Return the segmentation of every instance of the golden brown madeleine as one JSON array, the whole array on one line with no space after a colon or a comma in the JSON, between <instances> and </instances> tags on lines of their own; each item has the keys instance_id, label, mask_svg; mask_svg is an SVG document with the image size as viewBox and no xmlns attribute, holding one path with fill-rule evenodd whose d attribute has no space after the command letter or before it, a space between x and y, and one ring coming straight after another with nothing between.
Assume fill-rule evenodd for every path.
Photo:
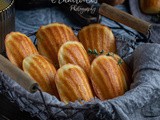
<instances>
[{"instance_id":1,"label":"golden brown madeleine","mask_svg":"<svg viewBox=\"0 0 160 120\"><path fill-rule=\"evenodd\" d=\"M104 25L100 24L91 24L91 25L83 27L79 32L78 35L79 40L83 45L87 52L89 48L90 49L92 50L96 49L98 53L102 51L103 49L105 53L111 52L116 52L116 43L115 38L111 30L111 29ZM93 57L89 58L91 59L91 62L94 58L93 55L89 55Z\"/></svg>"},{"instance_id":2,"label":"golden brown madeleine","mask_svg":"<svg viewBox=\"0 0 160 120\"><path fill-rule=\"evenodd\" d=\"M94 60L91 65L90 75L92 84L95 92L98 97L102 100L110 99L118 96L123 95L126 89L126 83L124 83L124 76L117 62L113 57L104 55L101 55Z\"/></svg>"},{"instance_id":3,"label":"golden brown madeleine","mask_svg":"<svg viewBox=\"0 0 160 120\"><path fill-rule=\"evenodd\" d=\"M116 54L113 54L113 58L117 61L119 66L120 66L121 69L123 74L124 74L126 83L127 83L127 88L130 88L130 84L132 83L132 73L130 68L129 67L121 57ZM111 54L112 54L112 53L111 52Z\"/></svg>"},{"instance_id":4,"label":"golden brown madeleine","mask_svg":"<svg viewBox=\"0 0 160 120\"><path fill-rule=\"evenodd\" d=\"M58 93L55 83L54 79L56 71L55 67L42 56L40 55L31 55L27 57L23 60L23 69L25 73L26 73L34 79L40 86L42 90L56 96L57 97L58 97Z\"/></svg>"},{"instance_id":5,"label":"golden brown madeleine","mask_svg":"<svg viewBox=\"0 0 160 120\"><path fill-rule=\"evenodd\" d=\"M58 62L58 53L59 49L63 43L65 43L67 41L78 41L78 40L71 28L67 26L64 24L56 23L52 23L54 24L50 24L45 26L40 27L40 28L37 33L36 36L38 41L37 42L38 49L40 54L44 55L45 56L51 60L56 68L58 68L59 67Z\"/></svg>"},{"instance_id":6,"label":"golden brown madeleine","mask_svg":"<svg viewBox=\"0 0 160 120\"><path fill-rule=\"evenodd\" d=\"M155 14L160 12L160 0L140 0L140 7L142 11L143 12L149 14Z\"/></svg>"},{"instance_id":7,"label":"golden brown madeleine","mask_svg":"<svg viewBox=\"0 0 160 120\"><path fill-rule=\"evenodd\" d=\"M38 52L36 48L32 42L29 37L26 36L26 35L19 32L12 32L6 36L5 43L6 52L7 56L11 62L17 66L22 69L22 62L24 58L32 54L38 54Z\"/></svg>"},{"instance_id":8,"label":"golden brown madeleine","mask_svg":"<svg viewBox=\"0 0 160 120\"><path fill-rule=\"evenodd\" d=\"M88 74L89 74L90 68L90 63L88 55L86 51L81 43L76 41L69 41L65 43L64 43L59 50L58 54L58 58L60 67L68 63L69 63L73 64L78 65Z\"/></svg>"},{"instance_id":9,"label":"golden brown madeleine","mask_svg":"<svg viewBox=\"0 0 160 120\"><path fill-rule=\"evenodd\" d=\"M93 94L91 90L91 88L89 84L89 80L88 80L87 76L82 68L77 65L70 64L66 64L59 69L58 70L56 74L55 79L56 84L60 97L63 102L68 103L69 101L73 102L77 100L83 100L88 101L93 98Z\"/></svg>"}]
</instances>

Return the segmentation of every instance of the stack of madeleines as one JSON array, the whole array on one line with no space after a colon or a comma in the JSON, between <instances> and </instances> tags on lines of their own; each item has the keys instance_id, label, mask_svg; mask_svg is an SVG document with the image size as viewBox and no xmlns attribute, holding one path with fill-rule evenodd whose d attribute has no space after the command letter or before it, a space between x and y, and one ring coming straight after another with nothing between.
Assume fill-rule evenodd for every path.
<instances>
[{"instance_id":1,"label":"stack of madeleines","mask_svg":"<svg viewBox=\"0 0 160 120\"><path fill-rule=\"evenodd\" d=\"M131 81L131 74L130 70L126 64L116 53L116 43L115 38L112 32L108 27L101 24L93 24L83 27L79 32L77 37L71 28L64 24L58 23L53 23L48 25L40 27L36 34L37 42L37 49L30 39L30 38L23 34L18 32L12 32L6 36L5 42L6 52L9 60L15 65L21 69L27 74L40 84L39 85L43 91L55 96L65 103L72 102L79 100L89 101L95 97L97 97L102 100L111 99L124 94L129 88Z\"/></svg>"}]
</instances>

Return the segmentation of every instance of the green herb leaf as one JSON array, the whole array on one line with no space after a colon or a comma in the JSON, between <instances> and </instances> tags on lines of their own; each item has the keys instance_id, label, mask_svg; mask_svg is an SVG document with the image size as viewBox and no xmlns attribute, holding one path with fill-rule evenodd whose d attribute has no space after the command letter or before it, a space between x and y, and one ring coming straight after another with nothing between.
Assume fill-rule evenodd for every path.
<instances>
[{"instance_id":1,"label":"green herb leaf","mask_svg":"<svg viewBox=\"0 0 160 120\"><path fill-rule=\"evenodd\" d=\"M94 53L93 52L89 47L88 52L90 54Z\"/></svg>"},{"instance_id":2,"label":"green herb leaf","mask_svg":"<svg viewBox=\"0 0 160 120\"><path fill-rule=\"evenodd\" d=\"M104 53L104 50L103 50L99 53L102 54Z\"/></svg>"},{"instance_id":3,"label":"green herb leaf","mask_svg":"<svg viewBox=\"0 0 160 120\"><path fill-rule=\"evenodd\" d=\"M93 50L95 51L93 51L96 56L99 55L96 49Z\"/></svg>"},{"instance_id":4,"label":"green herb leaf","mask_svg":"<svg viewBox=\"0 0 160 120\"><path fill-rule=\"evenodd\" d=\"M109 51L106 55L106 56L110 56L110 52Z\"/></svg>"},{"instance_id":5,"label":"green herb leaf","mask_svg":"<svg viewBox=\"0 0 160 120\"><path fill-rule=\"evenodd\" d=\"M110 52L109 51L106 55L106 56L110 56L114 57L114 53Z\"/></svg>"},{"instance_id":6,"label":"green herb leaf","mask_svg":"<svg viewBox=\"0 0 160 120\"><path fill-rule=\"evenodd\" d=\"M123 62L123 60L121 59L118 60L118 65L121 65Z\"/></svg>"}]
</instances>

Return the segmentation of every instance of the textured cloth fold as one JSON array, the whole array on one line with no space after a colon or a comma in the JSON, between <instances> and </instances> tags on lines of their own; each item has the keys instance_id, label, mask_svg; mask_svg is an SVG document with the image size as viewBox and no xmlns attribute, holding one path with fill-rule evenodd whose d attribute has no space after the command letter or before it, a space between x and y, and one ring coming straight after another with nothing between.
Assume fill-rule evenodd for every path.
<instances>
[{"instance_id":1,"label":"textured cloth fold","mask_svg":"<svg viewBox=\"0 0 160 120\"><path fill-rule=\"evenodd\" d=\"M74 115L73 120L159 120L160 118L160 51L160 44L143 44L136 49L132 55L132 59L133 77L134 81L131 86L131 89L122 96L113 99L102 101L95 99L90 102L84 102L84 104L80 104L78 101L67 105L73 108L79 107L84 108L92 106L93 110L83 110ZM0 90L3 94L3 87L4 85L6 89L4 91L8 92L9 95L12 96L12 99L17 102L22 110L25 110L42 119L42 120L47 119L47 114L39 92L32 94L28 92L7 76L0 72ZM47 106L51 109L51 114L55 115L55 114L59 117L64 117L71 116L77 111L76 109L68 110L52 107L58 105L66 107L66 105L54 97L46 93L43 93ZM59 114L56 113L59 112Z\"/></svg>"},{"instance_id":2,"label":"textured cloth fold","mask_svg":"<svg viewBox=\"0 0 160 120\"><path fill-rule=\"evenodd\" d=\"M106 101L99 105L103 108L103 109L111 114L111 119L120 120L132 120L130 119L137 120L150 119L154 120L155 119L160 119L160 112L158 115L158 111L160 111L160 60L160 45L158 44L143 44L136 49L133 54L133 69L134 71L133 76L134 82L131 87L131 90L125 93L125 95ZM107 107L110 106L109 108Z\"/></svg>"}]
</instances>

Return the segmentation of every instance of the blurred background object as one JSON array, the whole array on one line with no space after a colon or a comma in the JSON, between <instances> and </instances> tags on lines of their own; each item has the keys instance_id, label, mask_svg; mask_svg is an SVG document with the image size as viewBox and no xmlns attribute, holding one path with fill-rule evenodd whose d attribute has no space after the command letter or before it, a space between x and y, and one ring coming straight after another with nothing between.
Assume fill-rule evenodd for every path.
<instances>
[{"instance_id":1,"label":"blurred background object","mask_svg":"<svg viewBox=\"0 0 160 120\"><path fill-rule=\"evenodd\" d=\"M0 0L0 53L3 53L5 51L4 46L4 40L6 35L10 32L15 30L15 15L14 4L14 0Z\"/></svg>"},{"instance_id":2,"label":"blurred background object","mask_svg":"<svg viewBox=\"0 0 160 120\"><path fill-rule=\"evenodd\" d=\"M121 4L126 0L98 0L100 4L101 3L105 3L109 4L113 6Z\"/></svg>"},{"instance_id":3,"label":"blurred background object","mask_svg":"<svg viewBox=\"0 0 160 120\"><path fill-rule=\"evenodd\" d=\"M70 2L63 0L22 0L15 0L16 8L16 9L21 10L32 10L41 8L43 9L48 7L53 8L57 7L61 9L63 13L67 15L67 14L71 16L70 19L72 19L76 22L82 26L84 26L92 23L96 23L100 22L101 17L96 10L97 10L95 5L97 4L92 4L93 2L93 0L91 4L86 1L78 1L78 5L77 3L73 1L68 1ZM85 12L80 12L83 11Z\"/></svg>"},{"instance_id":4,"label":"blurred background object","mask_svg":"<svg viewBox=\"0 0 160 120\"><path fill-rule=\"evenodd\" d=\"M21 9L28 9L36 7L42 7L49 6L53 6L53 2L52 1L56 2L54 1L56 1L57 4L58 0L15 0L16 6L16 8ZM100 3L105 3L109 4L113 6L121 4L126 0L96 0L98 1L97 4ZM83 3L87 3L88 3L87 0L86 1L84 0ZM82 2L79 1L79 3L82 3ZM72 2L67 2L70 3L74 3ZM63 0L60 1L62 2Z\"/></svg>"},{"instance_id":5,"label":"blurred background object","mask_svg":"<svg viewBox=\"0 0 160 120\"><path fill-rule=\"evenodd\" d=\"M51 1L52 0L15 0L15 5L17 9L29 9L37 7L47 7L53 5Z\"/></svg>"},{"instance_id":6,"label":"blurred background object","mask_svg":"<svg viewBox=\"0 0 160 120\"><path fill-rule=\"evenodd\" d=\"M160 0L146 0L148 1L144 0L140 0L139 2L141 11L144 13L149 14L156 14L160 13Z\"/></svg>"}]
</instances>

